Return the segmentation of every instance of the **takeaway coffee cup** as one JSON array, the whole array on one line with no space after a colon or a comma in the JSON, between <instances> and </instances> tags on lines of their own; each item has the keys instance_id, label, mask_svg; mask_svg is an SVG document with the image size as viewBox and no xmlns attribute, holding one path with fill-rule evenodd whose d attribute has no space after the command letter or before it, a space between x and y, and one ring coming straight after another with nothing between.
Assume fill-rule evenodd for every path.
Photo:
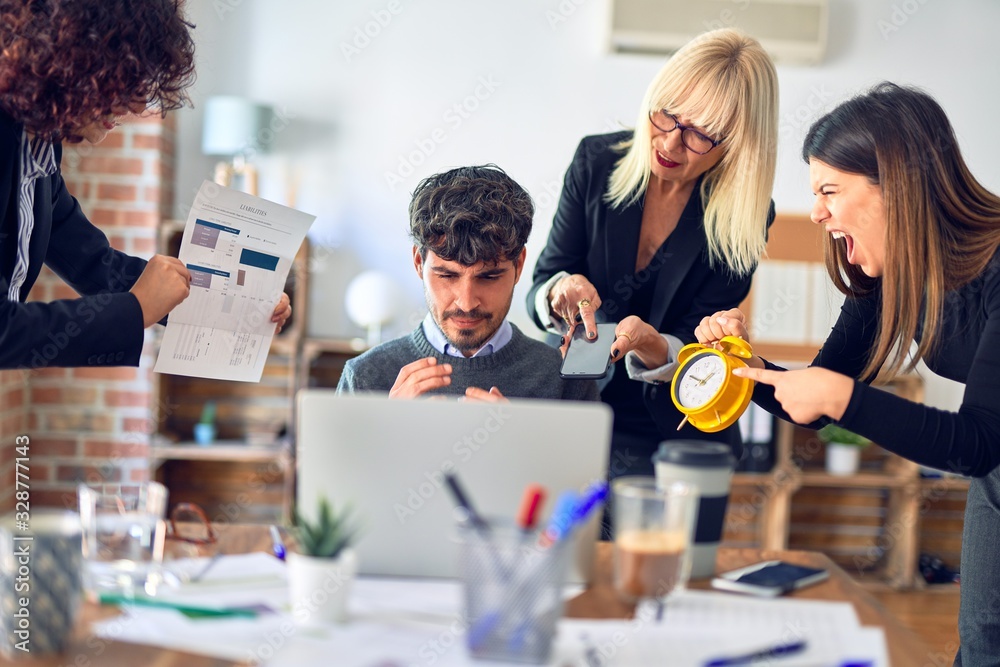
<instances>
[{"instance_id":1,"label":"takeaway coffee cup","mask_svg":"<svg viewBox=\"0 0 1000 667\"><path fill-rule=\"evenodd\" d=\"M81 598L82 560L80 516L75 512L43 509L21 514L10 514L0 519L0 630L2 637L0 656L10 659L19 657L32 658L62 651L72 631Z\"/></svg>"},{"instance_id":2,"label":"takeaway coffee cup","mask_svg":"<svg viewBox=\"0 0 1000 667\"><path fill-rule=\"evenodd\" d=\"M714 574L717 548L721 538L731 479L736 461L728 445L708 441L676 440L663 442L653 458L657 483L660 487L665 487L674 482L679 481L694 485L698 492L697 510L695 522L694 541L691 550L691 579L710 577Z\"/></svg>"}]
</instances>

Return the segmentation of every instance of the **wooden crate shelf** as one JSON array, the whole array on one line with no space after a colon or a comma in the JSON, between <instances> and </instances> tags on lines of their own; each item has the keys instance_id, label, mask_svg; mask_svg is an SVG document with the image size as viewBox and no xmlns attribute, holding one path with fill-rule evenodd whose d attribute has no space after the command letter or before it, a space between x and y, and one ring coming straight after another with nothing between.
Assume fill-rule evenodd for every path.
<instances>
[{"instance_id":1,"label":"wooden crate shelf","mask_svg":"<svg viewBox=\"0 0 1000 667\"><path fill-rule=\"evenodd\" d=\"M969 480L962 478L921 478L918 466L877 446L865 448L860 473L848 476L831 475L824 470L825 448L812 431L786 422L779 422L776 438L776 467L770 474L734 474L724 537L726 545L779 549L792 548L821 550L858 578L897 590L923 587L923 582L916 569L920 553L933 553L955 568L959 565L962 519ZM918 377L906 375L885 388L918 403L922 398L922 383Z\"/></svg>"}]
</instances>

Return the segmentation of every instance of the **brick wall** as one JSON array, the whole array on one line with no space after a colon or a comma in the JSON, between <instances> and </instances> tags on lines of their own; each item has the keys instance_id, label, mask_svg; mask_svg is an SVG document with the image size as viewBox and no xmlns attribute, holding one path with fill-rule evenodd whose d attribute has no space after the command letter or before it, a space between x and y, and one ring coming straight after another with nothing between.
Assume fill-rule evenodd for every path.
<instances>
[{"instance_id":1,"label":"brick wall","mask_svg":"<svg viewBox=\"0 0 1000 667\"><path fill-rule=\"evenodd\" d=\"M146 480L149 434L155 431L156 412L150 409L152 393L150 334L149 330L140 368L51 368L29 372L11 371L0 373L0 490L0 507L8 509L12 506L14 436L23 433L30 437L30 478L32 506L60 506L73 503L77 482ZM65 145L62 168L69 191L76 196L89 219L104 230L114 247L132 255L148 257L155 252L157 226L168 213L172 201L174 120L155 117L130 119L98 145ZM30 296L43 301L76 296L73 290L45 268Z\"/></svg>"},{"instance_id":2,"label":"brick wall","mask_svg":"<svg viewBox=\"0 0 1000 667\"><path fill-rule=\"evenodd\" d=\"M14 445L18 435L26 433L27 419L27 395L28 389L27 376L19 371L0 371L0 514L13 509L15 485Z\"/></svg>"}]
</instances>

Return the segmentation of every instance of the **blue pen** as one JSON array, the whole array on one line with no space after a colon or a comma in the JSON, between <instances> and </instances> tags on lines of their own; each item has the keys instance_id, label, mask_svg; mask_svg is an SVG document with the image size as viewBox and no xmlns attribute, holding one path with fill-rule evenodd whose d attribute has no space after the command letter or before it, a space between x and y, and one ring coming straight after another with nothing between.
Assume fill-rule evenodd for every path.
<instances>
[{"instance_id":1,"label":"blue pen","mask_svg":"<svg viewBox=\"0 0 1000 667\"><path fill-rule=\"evenodd\" d=\"M609 491L608 483L601 481L593 484L586 490L579 504L575 509L573 515L573 526L584 522L595 508L606 499Z\"/></svg>"},{"instance_id":2,"label":"blue pen","mask_svg":"<svg viewBox=\"0 0 1000 667\"><path fill-rule=\"evenodd\" d=\"M579 503L579 498L576 492L570 490L562 493L558 498L546 528L541 537L542 545L547 547L563 538L569 531L573 523L574 514Z\"/></svg>"},{"instance_id":3,"label":"blue pen","mask_svg":"<svg viewBox=\"0 0 1000 667\"><path fill-rule=\"evenodd\" d=\"M277 527L274 525L270 525L270 533L272 538L274 555L280 560L284 561L286 557L286 550Z\"/></svg>"},{"instance_id":4,"label":"blue pen","mask_svg":"<svg viewBox=\"0 0 1000 667\"><path fill-rule=\"evenodd\" d=\"M807 646L806 641L800 641L789 643L776 645L750 653L737 656L726 657L714 659L704 663L704 667L727 667L731 666L751 664L757 661L792 655L802 652Z\"/></svg>"}]
</instances>

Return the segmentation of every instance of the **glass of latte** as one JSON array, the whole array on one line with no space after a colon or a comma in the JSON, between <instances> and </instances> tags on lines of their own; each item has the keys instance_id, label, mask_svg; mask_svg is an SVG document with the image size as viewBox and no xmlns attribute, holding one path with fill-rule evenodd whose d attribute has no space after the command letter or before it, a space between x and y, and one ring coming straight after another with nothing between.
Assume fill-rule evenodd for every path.
<instances>
[{"instance_id":1,"label":"glass of latte","mask_svg":"<svg viewBox=\"0 0 1000 667\"><path fill-rule=\"evenodd\" d=\"M649 599L662 604L670 594L684 586L690 574L690 544L698 491L691 483L675 482L659 488L653 476L628 476L615 479L612 483L612 513L614 524L614 585L620 597L627 602L638 602Z\"/></svg>"}]
</instances>

